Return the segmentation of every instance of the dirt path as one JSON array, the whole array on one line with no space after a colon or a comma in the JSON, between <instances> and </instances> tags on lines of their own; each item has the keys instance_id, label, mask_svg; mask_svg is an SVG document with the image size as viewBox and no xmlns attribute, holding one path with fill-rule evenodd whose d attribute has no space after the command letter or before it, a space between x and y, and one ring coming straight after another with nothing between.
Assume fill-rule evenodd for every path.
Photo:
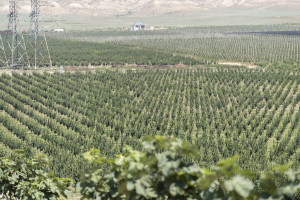
<instances>
[{"instance_id":1,"label":"dirt path","mask_svg":"<svg viewBox=\"0 0 300 200\"><path fill-rule=\"evenodd\" d=\"M78 71L82 72L89 71L95 71L98 69L127 69L142 68L147 69L158 68L162 69L173 68L188 68L187 66L182 64L172 65L155 65L151 66L145 65L136 65L132 64L134 65L122 65L102 66L64 66L64 72L74 72ZM46 72L50 74L52 74L60 71L59 67L50 67L46 68L39 68L36 70L26 69L28 70L16 69L0 69L0 75L5 73L6 74L12 75L12 73L18 73L22 74L24 73L28 74L37 73L41 73L41 74Z\"/></svg>"},{"instance_id":2,"label":"dirt path","mask_svg":"<svg viewBox=\"0 0 300 200\"><path fill-rule=\"evenodd\" d=\"M123 65L101 66L65 66L64 68L64 72L74 72L79 71L83 72L88 71L95 71L98 69L121 69L121 70L142 68L147 69L165 69L172 68L177 69L188 68L188 66L182 64L178 64L176 65L155 65L151 66L147 65ZM28 70L16 69L0 69L0 75L5 73L6 74L12 75L12 73L17 73L21 74L25 73L27 74L38 73L42 74L46 72L50 74L52 74L60 71L59 67L49 67L47 68L40 68L36 70L26 69ZM253 69L257 68L259 66L249 64L249 63L227 62L219 62L218 64L222 65L233 66L243 66L248 68ZM202 68L215 69L217 68L199 65L194 68Z\"/></svg>"},{"instance_id":3,"label":"dirt path","mask_svg":"<svg viewBox=\"0 0 300 200\"><path fill-rule=\"evenodd\" d=\"M25 73L27 74L38 73L42 74L46 72L50 74L52 74L60 71L59 67L53 67L51 68L40 68L36 70L26 69L28 70L16 69L0 69L0 75L6 73L4 74L12 75L12 73L17 73L21 74ZM64 68L64 72L69 72L82 71L86 71L88 70L93 71L99 68L104 68L106 67L101 67L89 66L85 67L79 66L67 66L65 67Z\"/></svg>"},{"instance_id":4,"label":"dirt path","mask_svg":"<svg viewBox=\"0 0 300 200\"><path fill-rule=\"evenodd\" d=\"M219 62L218 64L222 65L233 66L246 67L250 69L255 69L259 67L260 66L255 65L251 63L234 62L233 62L223 61Z\"/></svg>"},{"instance_id":5,"label":"dirt path","mask_svg":"<svg viewBox=\"0 0 300 200\"><path fill-rule=\"evenodd\" d=\"M32 74L34 72L42 74L42 73L47 72L51 74L55 72L57 72L60 70L41 70L43 69L39 70L27 70L11 69L0 69L0 75L5 74L12 75L13 73L17 73L21 74L25 73L28 74Z\"/></svg>"}]
</instances>

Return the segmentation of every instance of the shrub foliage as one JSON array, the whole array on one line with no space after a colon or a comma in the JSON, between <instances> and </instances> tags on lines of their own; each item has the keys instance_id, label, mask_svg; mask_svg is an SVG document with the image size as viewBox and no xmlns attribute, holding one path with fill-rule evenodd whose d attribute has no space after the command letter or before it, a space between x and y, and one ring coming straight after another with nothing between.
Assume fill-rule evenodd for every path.
<instances>
[{"instance_id":1,"label":"shrub foliage","mask_svg":"<svg viewBox=\"0 0 300 200\"><path fill-rule=\"evenodd\" d=\"M300 173L288 168L290 166L276 166L272 172L263 172L260 174L255 174L250 171L242 170L235 164L238 156L221 161L214 167L210 170L202 168L190 161L197 152L194 147L179 139L168 139L157 135L155 138L148 138L143 142L144 152L136 151L128 146L124 155L119 155L113 160L106 160L110 165L109 171L105 173L98 168L91 173L84 174L80 183L81 193L84 199L163 199L250 199L296 199L295 193L300 192L299 178ZM90 163L101 163L106 159L101 158L99 151L93 149L89 152L83 155ZM257 181L253 182L257 176L259 176Z\"/></svg>"},{"instance_id":2,"label":"shrub foliage","mask_svg":"<svg viewBox=\"0 0 300 200\"><path fill-rule=\"evenodd\" d=\"M292 170L288 165L275 167L272 172L263 172L259 174L240 169L236 163L238 156L221 161L217 165L211 169L202 168L192 162L193 157L198 153L195 147L179 139L170 139L160 136L156 136L153 138L146 138L143 143L144 152L134 150L130 147L126 147L126 153L117 156L112 160L101 157L99 150L93 149L83 155L89 164L94 166L105 163L109 164L109 169L105 171L97 167L90 172L83 173L81 179L76 186L80 188L81 199L130 200L141 199L173 199L250 199L300 199L296 196L300 191L300 172ZM57 178L43 170L48 165L48 159L43 155L38 155L31 159L26 158L23 151L17 150L10 156L1 158L0 163L0 191L5 199L59 199L64 196L66 198L71 196L70 186L72 186L73 180L66 178ZM257 180L254 178L258 176Z\"/></svg>"},{"instance_id":3,"label":"shrub foliage","mask_svg":"<svg viewBox=\"0 0 300 200\"><path fill-rule=\"evenodd\" d=\"M46 173L44 169L48 164L48 158L44 155L41 154L29 159L24 156L23 150L16 150L9 156L1 158L0 163L0 193L2 193L2 198L7 199L42 200L43 199L58 199L61 197L65 197L69 196L71 191L67 189L71 184L73 180L66 178L60 178L54 177L52 173Z\"/></svg>"}]
</instances>

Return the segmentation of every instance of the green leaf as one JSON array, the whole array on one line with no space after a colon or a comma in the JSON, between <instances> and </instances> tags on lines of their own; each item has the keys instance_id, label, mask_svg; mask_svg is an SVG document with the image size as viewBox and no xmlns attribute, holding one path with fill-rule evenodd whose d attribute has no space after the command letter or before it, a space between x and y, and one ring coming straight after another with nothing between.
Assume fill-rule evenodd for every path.
<instances>
[{"instance_id":1,"label":"green leaf","mask_svg":"<svg viewBox=\"0 0 300 200\"><path fill-rule=\"evenodd\" d=\"M241 197L246 198L250 195L251 192L254 188L254 184L248 179L240 175L237 175L232 178L224 183L225 187L227 191L232 192L234 191L238 193Z\"/></svg>"},{"instance_id":2,"label":"green leaf","mask_svg":"<svg viewBox=\"0 0 300 200\"><path fill-rule=\"evenodd\" d=\"M287 169L289 170L285 170L284 174L286 175L289 180L293 182L296 181L297 177L297 174L298 176L299 172L297 172L291 169Z\"/></svg>"},{"instance_id":3,"label":"green leaf","mask_svg":"<svg viewBox=\"0 0 300 200\"><path fill-rule=\"evenodd\" d=\"M136 184L135 183L136 189L137 194L144 196L146 195L146 191L140 180L138 180Z\"/></svg>"},{"instance_id":4,"label":"green leaf","mask_svg":"<svg viewBox=\"0 0 300 200\"><path fill-rule=\"evenodd\" d=\"M145 149L154 150L155 150L155 147L153 141L144 141L142 144Z\"/></svg>"},{"instance_id":5,"label":"green leaf","mask_svg":"<svg viewBox=\"0 0 300 200\"><path fill-rule=\"evenodd\" d=\"M273 178L274 178L270 173L264 172L263 172L260 177L261 181L260 185L263 190L268 193L272 195L276 193L277 189L277 187L276 183L275 183Z\"/></svg>"},{"instance_id":6,"label":"green leaf","mask_svg":"<svg viewBox=\"0 0 300 200\"><path fill-rule=\"evenodd\" d=\"M272 170L275 171L282 173L286 172L289 168L290 170L290 168L292 164L290 163L291 164L281 165L276 165L275 168L274 166Z\"/></svg>"},{"instance_id":7,"label":"green leaf","mask_svg":"<svg viewBox=\"0 0 300 200\"><path fill-rule=\"evenodd\" d=\"M132 181L128 181L126 185L127 190L132 191L134 189L135 185Z\"/></svg>"},{"instance_id":8,"label":"green leaf","mask_svg":"<svg viewBox=\"0 0 300 200\"><path fill-rule=\"evenodd\" d=\"M202 178L198 179L197 184L200 189L200 190L204 190L210 187L212 183L213 184L216 181L218 177L215 175L208 175Z\"/></svg>"},{"instance_id":9,"label":"green leaf","mask_svg":"<svg viewBox=\"0 0 300 200\"><path fill-rule=\"evenodd\" d=\"M235 164L239 158L239 155L235 155L234 157L225 159L226 160L222 160L217 163L217 166L231 166Z\"/></svg>"},{"instance_id":10,"label":"green leaf","mask_svg":"<svg viewBox=\"0 0 300 200\"><path fill-rule=\"evenodd\" d=\"M101 158L100 150L96 149L90 149L90 151L83 154L83 158L89 162L90 163L96 163L94 162L103 163L101 162L105 159Z\"/></svg>"},{"instance_id":11,"label":"green leaf","mask_svg":"<svg viewBox=\"0 0 300 200\"><path fill-rule=\"evenodd\" d=\"M147 195L149 198L157 198L158 196L154 189L152 188L148 188L146 189Z\"/></svg>"},{"instance_id":12,"label":"green leaf","mask_svg":"<svg viewBox=\"0 0 300 200\"><path fill-rule=\"evenodd\" d=\"M198 165L194 164L187 167L185 167L184 166L183 171L189 174L195 173L199 173L200 171L200 169Z\"/></svg>"},{"instance_id":13,"label":"green leaf","mask_svg":"<svg viewBox=\"0 0 300 200\"><path fill-rule=\"evenodd\" d=\"M279 194L284 194L290 196L292 196L296 194L300 187L300 185L298 186L291 185L287 185L287 186L279 188L278 191Z\"/></svg>"}]
</instances>

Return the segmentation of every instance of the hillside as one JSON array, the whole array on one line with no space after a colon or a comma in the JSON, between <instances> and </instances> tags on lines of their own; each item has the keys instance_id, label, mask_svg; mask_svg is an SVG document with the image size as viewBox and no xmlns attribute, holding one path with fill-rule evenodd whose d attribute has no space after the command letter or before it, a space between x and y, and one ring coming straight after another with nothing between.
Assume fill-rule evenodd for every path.
<instances>
[{"instance_id":1,"label":"hillside","mask_svg":"<svg viewBox=\"0 0 300 200\"><path fill-rule=\"evenodd\" d=\"M163 14L170 13L187 13L191 11L204 10L219 8L237 7L238 8L266 8L279 6L296 7L300 6L300 1L296 0L225 0L99 0L50 0L53 14L75 14L79 13L97 16L128 15L143 15L151 13ZM8 10L8 1L4 0L0 0L0 13L6 13ZM20 2L22 12L28 12L30 9L29 5L31 1L28 0Z\"/></svg>"}]
</instances>

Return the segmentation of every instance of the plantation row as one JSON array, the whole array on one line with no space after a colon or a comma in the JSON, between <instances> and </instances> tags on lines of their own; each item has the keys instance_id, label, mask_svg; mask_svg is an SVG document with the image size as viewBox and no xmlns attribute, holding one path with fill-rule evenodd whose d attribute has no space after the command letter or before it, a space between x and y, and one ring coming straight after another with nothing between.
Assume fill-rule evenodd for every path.
<instances>
[{"instance_id":1,"label":"plantation row","mask_svg":"<svg viewBox=\"0 0 300 200\"><path fill-rule=\"evenodd\" d=\"M237 27L197 28L162 30L142 32L126 32L122 31L108 32L103 31L86 33L79 32L63 34L49 34L48 41L49 48L53 64L57 66L64 65L82 66L93 65L124 65L128 64L147 65L175 65L181 63L188 65L192 65L216 63L219 61L253 62L263 67L271 65L270 68L291 69L299 71L300 55L300 35L280 35L251 33L250 31L259 30L264 31L267 27L241 27ZM33 63L33 53L32 48L27 47L30 61ZM7 36L2 35L4 45L8 51L7 41ZM282 27L273 28L269 27L272 30L282 30ZM7 57L10 58L10 52L7 52ZM0 57L4 56L1 50ZM290 30L294 27L286 27ZM242 35L240 31L246 31ZM3 66L1 62L0 67Z\"/></svg>"},{"instance_id":2,"label":"plantation row","mask_svg":"<svg viewBox=\"0 0 300 200\"><path fill-rule=\"evenodd\" d=\"M280 163L292 162L294 167L299 167L300 162L300 116L299 112L300 100L300 80L298 74L286 74L270 72L234 70L213 71L209 70L168 70L151 70L129 71L125 73L106 71L94 73L39 74L27 75L12 74L14 76L2 75L0 79L0 155L5 155L13 149L20 148L25 149L28 155L35 152L45 152L50 158L50 169L60 176L76 177L77 171L88 168L80 154L91 148L99 148L104 155L110 157L123 151L125 144L133 147L138 150L142 150L140 140L147 135L162 135L181 138L195 144L201 153L194 160L204 166L211 166L221 159L240 154L239 165L254 170L268 169L273 162Z\"/></svg>"},{"instance_id":3,"label":"plantation row","mask_svg":"<svg viewBox=\"0 0 300 200\"><path fill-rule=\"evenodd\" d=\"M83 66L88 66L89 64L97 66L104 65L123 65L127 64L148 65L175 65L181 63L188 65L196 65L201 63L193 58L179 55L175 55L172 53L161 50L156 50L147 48L139 47L135 45L118 44L108 43L97 44L97 43L75 41L49 38L48 43L53 65L56 66L64 65ZM28 57L31 64L33 64L34 58L34 53L33 48L27 47ZM5 40L8 39L3 35L4 45L7 52L6 54L9 59L12 53L7 50L9 49ZM7 67L2 63L0 63L0 67ZM4 56L0 50L0 58ZM45 63L49 64L49 60L45 59Z\"/></svg>"},{"instance_id":4,"label":"plantation row","mask_svg":"<svg viewBox=\"0 0 300 200\"><path fill-rule=\"evenodd\" d=\"M282 62L289 60L292 60L298 63L300 62L300 35L295 35L291 36L287 35L272 35L260 34L238 35L222 35L202 36L187 38L169 38L141 39L129 40L123 42L130 44L158 49L169 50L182 53L190 54L197 57L201 60L208 61L217 61L221 60L245 62L260 62L267 61L267 63Z\"/></svg>"},{"instance_id":5,"label":"plantation row","mask_svg":"<svg viewBox=\"0 0 300 200\"><path fill-rule=\"evenodd\" d=\"M210 35L222 34L243 33L259 32L276 31L295 31L300 30L300 26L295 24L293 25L280 25L254 25L246 26L248 25L238 26L213 26L193 27L177 28L163 29L159 29L152 31L130 31L126 30L112 31L75 31L63 33L53 33L49 32L47 33L50 37L54 37L63 38L69 40L82 40L98 42L111 41L120 41L132 39L137 39L162 38L171 38L169 37L186 38L197 37L205 35L209 36Z\"/></svg>"},{"instance_id":6,"label":"plantation row","mask_svg":"<svg viewBox=\"0 0 300 200\"><path fill-rule=\"evenodd\" d=\"M162 50L158 50L147 48L139 47L135 45L118 44L108 43L101 43L79 42L67 40L49 39L49 47L53 60L53 65L65 65L86 66L89 64L98 66L101 65L123 65L127 64L148 65L173 65L181 63L188 65L196 65L201 63L193 58L177 55L173 55L173 53L167 52Z\"/></svg>"},{"instance_id":7,"label":"plantation row","mask_svg":"<svg viewBox=\"0 0 300 200\"><path fill-rule=\"evenodd\" d=\"M185 54L189 55L204 63L215 63L222 60L244 62L254 62L264 67L272 63L276 63L275 68L297 68L299 71L300 56L300 35L279 34L262 34L268 31L295 31L300 30L299 26L293 25L276 25L274 26L239 26L217 27L201 27L189 28L134 32L126 31L102 31L80 32L74 32L59 34L48 34L53 38L63 38L69 40L77 40L102 43L102 42L111 43L118 45L129 45L138 46L144 48L164 51L172 53Z\"/></svg>"}]
</instances>

